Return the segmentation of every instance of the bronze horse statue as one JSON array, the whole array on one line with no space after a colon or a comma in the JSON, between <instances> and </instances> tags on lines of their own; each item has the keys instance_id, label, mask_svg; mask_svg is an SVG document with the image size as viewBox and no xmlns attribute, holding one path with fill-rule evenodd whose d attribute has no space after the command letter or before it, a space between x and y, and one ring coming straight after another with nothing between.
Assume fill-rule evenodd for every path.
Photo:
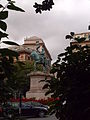
<instances>
[{"instance_id":1,"label":"bronze horse statue","mask_svg":"<svg viewBox=\"0 0 90 120\"><path fill-rule=\"evenodd\" d=\"M37 64L42 64L43 66L43 71L46 72L47 68L48 63L47 65L48 61L45 56L45 52L43 47L42 46L42 51L41 52L38 50L35 51L34 49L31 53L31 59L32 57L35 62L34 65L35 72L37 68ZM38 46L38 48L39 48L39 47Z\"/></svg>"}]
</instances>

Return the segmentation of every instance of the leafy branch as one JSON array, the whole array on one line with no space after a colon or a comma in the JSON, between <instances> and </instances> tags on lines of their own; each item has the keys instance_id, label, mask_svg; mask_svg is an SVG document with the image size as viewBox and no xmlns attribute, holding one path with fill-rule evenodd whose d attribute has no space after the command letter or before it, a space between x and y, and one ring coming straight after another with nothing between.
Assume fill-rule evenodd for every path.
<instances>
[{"instance_id":1,"label":"leafy branch","mask_svg":"<svg viewBox=\"0 0 90 120\"><path fill-rule=\"evenodd\" d=\"M15 1L10 0L6 0L8 1L6 5L4 7L1 3L0 6L1 9L0 14L0 30L1 28L0 33L0 41L2 37L3 39L4 37L8 38L8 34L6 33L7 27L7 25L5 21L8 17L8 12L9 11L5 10L6 8L12 10L21 11L19 12L24 12L24 10L20 8L15 5Z\"/></svg>"},{"instance_id":2,"label":"leafy branch","mask_svg":"<svg viewBox=\"0 0 90 120\"><path fill-rule=\"evenodd\" d=\"M42 11L46 11L49 10L49 12L51 8L52 10L52 5L54 5L54 4L53 0L45 0L41 3L43 4L39 4L35 2L35 5L32 6L37 9L35 10L37 14L38 13L42 13Z\"/></svg>"}]
</instances>

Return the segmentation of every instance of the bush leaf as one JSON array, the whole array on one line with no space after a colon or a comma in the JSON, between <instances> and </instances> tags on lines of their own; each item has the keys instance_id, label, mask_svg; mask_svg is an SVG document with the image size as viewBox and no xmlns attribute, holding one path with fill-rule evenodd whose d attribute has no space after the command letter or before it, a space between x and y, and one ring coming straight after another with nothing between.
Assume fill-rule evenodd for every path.
<instances>
[{"instance_id":1,"label":"bush leaf","mask_svg":"<svg viewBox=\"0 0 90 120\"><path fill-rule=\"evenodd\" d=\"M6 31L7 27L7 25L4 21L0 21L0 28L5 31Z\"/></svg>"},{"instance_id":2,"label":"bush leaf","mask_svg":"<svg viewBox=\"0 0 90 120\"><path fill-rule=\"evenodd\" d=\"M9 35L0 31L0 41L1 39L1 38L6 37Z\"/></svg>"},{"instance_id":3,"label":"bush leaf","mask_svg":"<svg viewBox=\"0 0 90 120\"><path fill-rule=\"evenodd\" d=\"M3 20L7 18L8 16L8 11L1 11L0 14L0 20Z\"/></svg>"},{"instance_id":4,"label":"bush leaf","mask_svg":"<svg viewBox=\"0 0 90 120\"><path fill-rule=\"evenodd\" d=\"M7 6L8 9L13 10L19 11L22 12L26 12L24 10L18 7L13 4L11 4Z\"/></svg>"},{"instance_id":5,"label":"bush leaf","mask_svg":"<svg viewBox=\"0 0 90 120\"><path fill-rule=\"evenodd\" d=\"M0 8L3 8L2 4L0 4Z\"/></svg>"},{"instance_id":6,"label":"bush leaf","mask_svg":"<svg viewBox=\"0 0 90 120\"><path fill-rule=\"evenodd\" d=\"M70 35L66 35L65 38L67 39L71 39L74 38Z\"/></svg>"},{"instance_id":7,"label":"bush leaf","mask_svg":"<svg viewBox=\"0 0 90 120\"><path fill-rule=\"evenodd\" d=\"M1 41L4 43L10 45L15 45L19 46L20 45L16 43L11 41Z\"/></svg>"},{"instance_id":8,"label":"bush leaf","mask_svg":"<svg viewBox=\"0 0 90 120\"><path fill-rule=\"evenodd\" d=\"M45 84L42 89L44 89L48 88L49 85L47 84Z\"/></svg>"},{"instance_id":9,"label":"bush leaf","mask_svg":"<svg viewBox=\"0 0 90 120\"><path fill-rule=\"evenodd\" d=\"M74 36L76 34L74 32L70 32L71 36Z\"/></svg>"}]
</instances>

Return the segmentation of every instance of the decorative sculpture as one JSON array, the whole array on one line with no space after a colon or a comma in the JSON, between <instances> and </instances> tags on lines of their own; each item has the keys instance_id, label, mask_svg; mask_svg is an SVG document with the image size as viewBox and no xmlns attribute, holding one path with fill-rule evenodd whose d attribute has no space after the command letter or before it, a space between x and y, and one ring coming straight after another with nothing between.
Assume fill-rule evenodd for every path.
<instances>
[{"instance_id":1,"label":"decorative sculpture","mask_svg":"<svg viewBox=\"0 0 90 120\"><path fill-rule=\"evenodd\" d=\"M48 64L48 60L45 55L45 51L43 46L42 45L42 50L41 51L39 50L40 46L39 41L36 41L36 50L34 50L31 52L31 56L35 62L34 65L35 72L37 69L37 64L42 64L43 66L43 71L46 72L47 70Z\"/></svg>"}]
</instances>

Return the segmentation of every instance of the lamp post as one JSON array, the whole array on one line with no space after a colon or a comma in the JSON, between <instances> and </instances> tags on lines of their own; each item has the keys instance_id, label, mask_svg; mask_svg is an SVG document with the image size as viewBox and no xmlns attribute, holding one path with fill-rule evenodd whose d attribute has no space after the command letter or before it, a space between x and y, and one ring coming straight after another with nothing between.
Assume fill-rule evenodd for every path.
<instances>
[{"instance_id":1,"label":"lamp post","mask_svg":"<svg viewBox=\"0 0 90 120\"><path fill-rule=\"evenodd\" d=\"M22 103L22 95L20 90L19 95L19 113L20 117L21 115L22 110L21 112Z\"/></svg>"}]
</instances>

